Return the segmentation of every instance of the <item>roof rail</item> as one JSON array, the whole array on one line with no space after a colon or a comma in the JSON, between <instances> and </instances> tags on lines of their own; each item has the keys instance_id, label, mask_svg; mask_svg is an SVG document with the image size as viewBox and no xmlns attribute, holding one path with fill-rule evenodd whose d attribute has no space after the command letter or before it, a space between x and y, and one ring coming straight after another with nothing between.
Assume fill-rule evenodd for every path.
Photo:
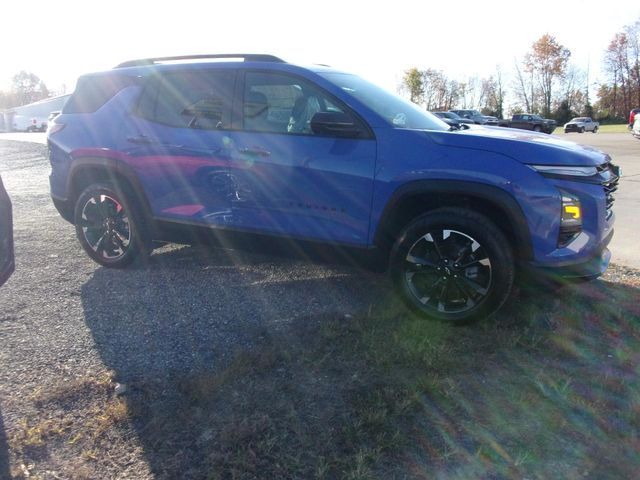
<instances>
[{"instance_id":1,"label":"roof rail","mask_svg":"<svg viewBox=\"0 0 640 480\"><path fill-rule=\"evenodd\" d=\"M244 59L245 62L250 61L273 62L284 63L284 60L272 55L264 54L202 54L200 55L170 56L166 57L159 57L131 60L122 63L113 68L122 68L131 67L152 65L164 62L188 60L213 59L232 59L230 58Z\"/></svg>"}]
</instances>

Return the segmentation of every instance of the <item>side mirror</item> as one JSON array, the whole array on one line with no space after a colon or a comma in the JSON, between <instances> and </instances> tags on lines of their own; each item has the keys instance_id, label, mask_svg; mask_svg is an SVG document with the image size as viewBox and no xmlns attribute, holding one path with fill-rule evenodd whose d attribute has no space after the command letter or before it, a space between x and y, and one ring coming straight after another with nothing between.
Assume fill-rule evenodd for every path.
<instances>
[{"instance_id":1,"label":"side mirror","mask_svg":"<svg viewBox=\"0 0 640 480\"><path fill-rule=\"evenodd\" d=\"M311 129L315 134L349 138L354 138L360 136L363 131L361 127L355 123L352 117L342 112L316 112L313 116L310 122Z\"/></svg>"}]
</instances>

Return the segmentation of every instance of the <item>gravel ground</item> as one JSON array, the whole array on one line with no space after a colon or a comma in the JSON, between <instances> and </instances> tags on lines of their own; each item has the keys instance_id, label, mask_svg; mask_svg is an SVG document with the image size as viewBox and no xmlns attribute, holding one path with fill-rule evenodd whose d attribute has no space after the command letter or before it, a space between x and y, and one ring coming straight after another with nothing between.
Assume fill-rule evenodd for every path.
<instances>
[{"instance_id":1,"label":"gravel ground","mask_svg":"<svg viewBox=\"0 0 640 480\"><path fill-rule=\"evenodd\" d=\"M155 251L148 264L119 271L102 268L89 259L76 240L74 228L62 219L53 206L48 193L48 166L45 146L22 142L0 141L0 172L13 203L17 271L0 291L0 419L9 435L17 429L29 406L23 399L68 383L112 373L119 382L145 381L185 374L200 369L215 369L226 364L236 351L249 348L260 339L264 330L285 328L295 318L364 311L386 291L386 277L355 268L228 250L170 245ZM129 462L138 479L149 474L144 460L135 450Z\"/></svg>"},{"instance_id":2,"label":"gravel ground","mask_svg":"<svg viewBox=\"0 0 640 480\"><path fill-rule=\"evenodd\" d=\"M24 418L36 416L34 398L54 398L67 385L81 385L91 379L98 387L85 389L89 401L100 394L101 379L130 384L176 385L169 380L203 370L215 371L228 365L238 350L249 350L271 332L285 330L323 317L365 314L373 306L389 301L387 277L353 267L248 252L169 245L155 251L148 264L118 271L101 268L88 258L76 240L73 226L62 220L50 201L48 190L48 166L44 145L0 140L0 173L14 205L14 230L16 250L16 272L0 293L0 479L10 476L8 462L14 475L63 478L55 472L66 471L73 459L42 455L44 465L21 464L15 452L8 451L7 438L25 430ZM132 424L111 432L110 444L118 447L101 458L102 478L157 478L162 468L149 462L152 445L138 440L142 433ZM613 265L603 279L639 287L638 271ZM79 472L71 476L83 478Z\"/></svg>"}]
</instances>

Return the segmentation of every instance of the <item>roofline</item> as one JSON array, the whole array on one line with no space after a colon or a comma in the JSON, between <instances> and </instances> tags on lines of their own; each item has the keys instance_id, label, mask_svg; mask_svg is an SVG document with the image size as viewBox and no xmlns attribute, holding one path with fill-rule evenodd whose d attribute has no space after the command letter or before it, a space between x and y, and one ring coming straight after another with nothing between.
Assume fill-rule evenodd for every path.
<instances>
[{"instance_id":1,"label":"roofline","mask_svg":"<svg viewBox=\"0 0 640 480\"><path fill-rule=\"evenodd\" d=\"M113 68L122 68L155 65L164 62L190 60L213 59L243 59L243 61L259 61L266 62L287 63L278 57L266 54L252 54L240 53L238 54L206 54L190 55L176 56L156 57L140 59L130 60L117 65Z\"/></svg>"}]
</instances>

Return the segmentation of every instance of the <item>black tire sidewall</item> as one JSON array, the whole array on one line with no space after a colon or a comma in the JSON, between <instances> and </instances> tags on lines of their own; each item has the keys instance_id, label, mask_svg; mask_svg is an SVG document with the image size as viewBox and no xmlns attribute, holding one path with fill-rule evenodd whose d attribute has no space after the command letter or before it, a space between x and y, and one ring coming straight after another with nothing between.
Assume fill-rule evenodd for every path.
<instances>
[{"instance_id":1,"label":"black tire sidewall","mask_svg":"<svg viewBox=\"0 0 640 480\"><path fill-rule=\"evenodd\" d=\"M136 208L132 205L123 191L107 183L97 183L89 186L79 195L75 205L74 216L74 221L77 237L81 245L85 251L95 262L106 267L117 268L122 268L127 266L133 262L137 257L145 252L143 237L140 227L143 223L140 215ZM80 223L84 206L89 199L100 194L108 195L120 203L124 208L128 218L131 235L131 240L126 252L120 257L113 259L107 259L96 253L87 242Z\"/></svg>"},{"instance_id":2,"label":"black tire sidewall","mask_svg":"<svg viewBox=\"0 0 640 480\"><path fill-rule=\"evenodd\" d=\"M453 324L463 324L489 316L499 309L509 296L513 285L515 274L515 263L511 245L502 232L486 217L478 213L460 208L442 208L422 215L413 220L400 234L391 252L390 261L390 274L395 288L409 307L420 315ZM492 268L492 281L487 295L479 305L468 311L441 315L424 308L411 292L404 277L404 261L409 250L419 238L427 233L440 229L455 230L470 236L480 243L488 253Z\"/></svg>"}]
</instances>

